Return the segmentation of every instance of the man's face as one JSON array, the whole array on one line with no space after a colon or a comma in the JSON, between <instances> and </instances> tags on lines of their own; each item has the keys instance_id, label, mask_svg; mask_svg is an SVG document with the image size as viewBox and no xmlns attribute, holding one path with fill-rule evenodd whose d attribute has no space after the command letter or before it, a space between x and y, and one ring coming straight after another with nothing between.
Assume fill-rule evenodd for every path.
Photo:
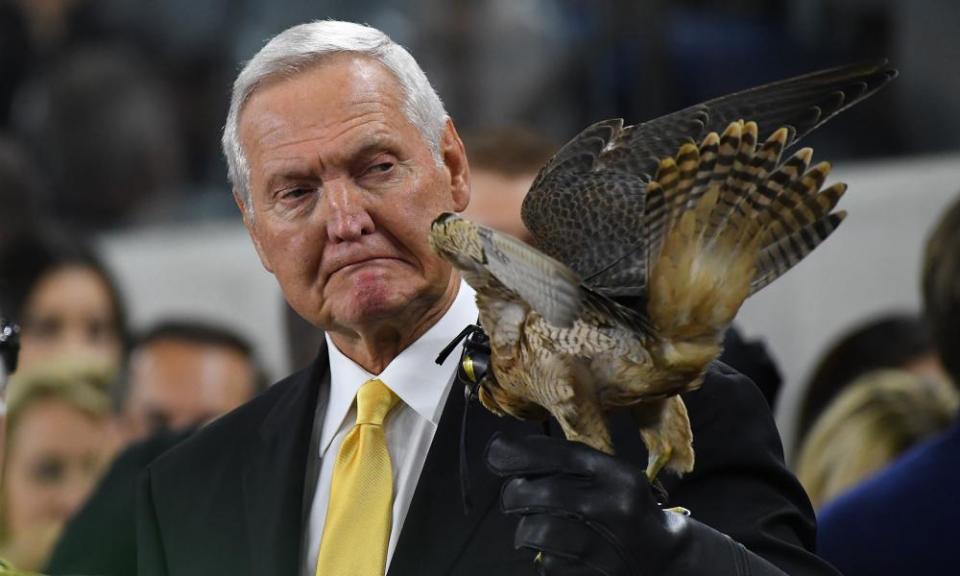
<instances>
[{"instance_id":1,"label":"man's face","mask_svg":"<svg viewBox=\"0 0 960 576\"><path fill-rule=\"evenodd\" d=\"M451 122L447 124L441 143L442 164L438 165L422 136L403 114L403 96L394 77L381 64L360 55L337 55L291 78L277 80L260 88L248 101L240 117L240 138L249 163L252 215L245 213L245 221L265 267L276 276L291 306L304 318L328 330L351 333L433 309L454 281L450 266L430 250L427 237L431 221L443 211L461 211L468 203L468 171L461 143Z\"/></svg>"},{"instance_id":2,"label":"man's face","mask_svg":"<svg viewBox=\"0 0 960 576\"><path fill-rule=\"evenodd\" d=\"M227 346L168 339L160 339L141 346L131 355L129 380L130 392L124 407L124 419L129 437L132 441L164 428L176 430L204 423L233 409L250 399L255 391L255 369L249 358L238 350Z\"/></svg>"}]
</instances>

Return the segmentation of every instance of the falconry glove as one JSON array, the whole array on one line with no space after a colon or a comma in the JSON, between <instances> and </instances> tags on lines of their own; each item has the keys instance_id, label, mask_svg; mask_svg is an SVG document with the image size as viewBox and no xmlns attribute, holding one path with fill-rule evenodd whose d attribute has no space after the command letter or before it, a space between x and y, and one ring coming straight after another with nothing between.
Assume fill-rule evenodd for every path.
<instances>
[{"instance_id":1,"label":"falconry glove","mask_svg":"<svg viewBox=\"0 0 960 576\"><path fill-rule=\"evenodd\" d=\"M541 573L556 576L599 574L606 576L667 576L720 575L785 576L783 572L730 538L681 512L662 509L656 501L644 471L627 462L584 445L544 436L533 436L517 441L498 434L490 442L486 451L486 462L492 472L505 479L501 494L500 507L505 514L519 517L514 546L538 551L537 564Z\"/></svg>"}]
</instances>

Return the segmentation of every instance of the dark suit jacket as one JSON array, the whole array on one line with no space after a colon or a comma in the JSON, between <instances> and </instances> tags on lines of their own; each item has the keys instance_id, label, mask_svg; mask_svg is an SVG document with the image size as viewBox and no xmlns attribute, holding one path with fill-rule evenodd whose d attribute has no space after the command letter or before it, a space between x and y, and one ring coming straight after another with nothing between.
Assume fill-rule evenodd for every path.
<instances>
[{"instance_id":1,"label":"dark suit jacket","mask_svg":"<svg viewBox=\"0 0 960 576\"><path fill-rule=\"evenodd\" d=\"M736 326L732 326L726 331L723 342L723 349L719 359L724 363L732 367L742 374L748 377L758 386L771 410L774 411L782 384L782 378L778 368L762 340L746 340Z\"/></svg>"},{"instance_id":2,"label":"dark suit jacket","mask_svg":"<svg viewBox=\"0 0 960 576\"><path fill-rule=\"evenodd\" d=\"M283 380L256 399L215 422L154 462L142 478L138 502L138 556L141 575L209 576L213 575L292 576L300 573L302 539L316 475L307 465L316 418L326 400L327 358L324 351L312 366ZM753 383L720 363L713 366L701 390L684 395L693 425L697 461L695 471L682 479L667 479L664 483L671 496L670 504L689 508L696 518L726 533L792 575L836 573L810 553L815 540L813 512L802 489L783 464L780 440L765 401ZM540 424L496 417L475 405L469 406L468 456L472 481L473 512L465 516L461 502L458 461L461 419L465 403L461 390L452 389L417 487L389 571L389 575L534 575L531 552L512 549L515 520L500 514L497 505L500 483L483 465L482 452L493 431L525 435L542 431ZM615 418L613 430L618 453L642 466L647 458L637 432L622 418Z\"/></svg>"}]
</instances>

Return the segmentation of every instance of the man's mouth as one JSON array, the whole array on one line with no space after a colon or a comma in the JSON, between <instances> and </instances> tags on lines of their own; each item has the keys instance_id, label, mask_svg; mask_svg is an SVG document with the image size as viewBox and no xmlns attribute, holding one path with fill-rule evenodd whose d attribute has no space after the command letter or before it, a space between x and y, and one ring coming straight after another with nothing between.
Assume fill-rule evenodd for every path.
<instances>
[{"instance_id":1,"label":"man's mouth","mask_svg":"<svg viewBox=\"0 0 960 576\"><path fill-rule=\"evenodd\" d=\"M328 278L339 272L348 272L367 265L384 262L398 260L397 258L388 256L374 256L370 257L348 261L342 264L339 264L329 273Z\"/></svg>"}]
</instances>

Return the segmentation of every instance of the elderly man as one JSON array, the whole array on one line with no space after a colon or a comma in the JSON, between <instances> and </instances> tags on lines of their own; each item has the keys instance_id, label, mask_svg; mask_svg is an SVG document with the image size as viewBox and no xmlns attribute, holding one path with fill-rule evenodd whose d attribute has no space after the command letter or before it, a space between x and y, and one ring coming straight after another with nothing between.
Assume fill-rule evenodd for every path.
<instances>
[{"instance_id":1,"label":"elderly man","mask_svg":"<svg viewBox=\"0 0 960 576\"><path fill-rule=\"evenodd\" d=\"M620 459L564 440L536 435L541 425L502 420L468 405L453 384L457 354L439 366L433 361L438 351L478 316L472 292L427 245L429 222L442 211L463 211L470 198L470 175L464 148L437 95L411 56L377 30L353 24L327 21L296 26L273 38L246 66L236 81L223 139L235 196L263 265L276 276L290 305L303 317L326 331L326 345L312 366L281 381L258 398L217 421L154 463L142 480L137 512L140 574L331 575L550 574L834 574L808 550L814 538L811 509L799 485L783 467L779 439L762 397L750 381L721 365L711 371L702 391L686 395L697 444L698 468L686 478L665 481L671 505L691 509L693 518L660 509L643 475L641 443L630 423L614 424ZM472 509L465 515L459 489L460 422L465 410L471 411L465 457L472 474Z\"/></svg>"}]
</instances>

